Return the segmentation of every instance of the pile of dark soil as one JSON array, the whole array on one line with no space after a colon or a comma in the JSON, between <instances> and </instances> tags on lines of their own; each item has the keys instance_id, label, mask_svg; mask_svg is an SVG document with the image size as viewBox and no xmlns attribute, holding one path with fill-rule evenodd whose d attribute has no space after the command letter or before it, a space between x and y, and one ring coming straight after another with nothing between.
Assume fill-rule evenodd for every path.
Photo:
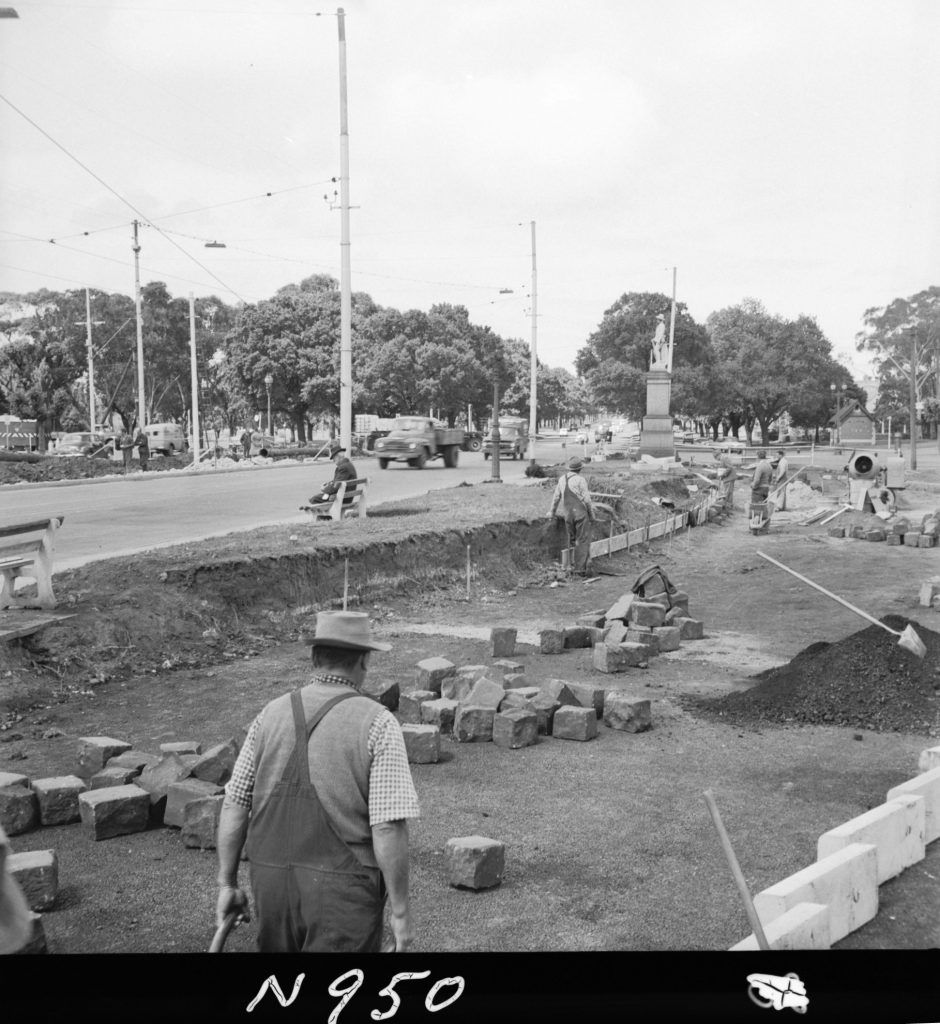
<instances>
[{"instance_id":1,"label":"pile of dark soil","mask_svg":"<svg viewBox=\"0 0 940 1024\"><path fill-rule=\"evenodd\" d=\"M715 699L687 696L682 703L695 712L736 725L787 724L829 725L885 732L895 731L940 736L940 634L900 616L890 615L880 620L898 632L911 624L928 649L923 660L900 646L892 635L874 625L835 643L814 643L796 655L788 664L760 673L753 688Z\"/></svg>"}]
</instances>

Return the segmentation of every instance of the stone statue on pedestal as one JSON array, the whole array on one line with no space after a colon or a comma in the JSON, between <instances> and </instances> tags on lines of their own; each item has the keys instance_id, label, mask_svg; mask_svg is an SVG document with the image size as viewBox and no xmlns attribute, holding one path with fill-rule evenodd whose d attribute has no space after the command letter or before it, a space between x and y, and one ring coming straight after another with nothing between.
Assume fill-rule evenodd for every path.
<instances>
[{"instance_id":1,"label":"stone statue on pedestal","mask_svg":"<svg viewBox=\"0 0 940 1024\"><path fill-rule=\"evenodd\" d=\"M666 337L664 314L658 314L655 332L651 344L651 353L650 370L660 370L671 371L672 355L671 347Z\"/></svg>"}]
</instances>

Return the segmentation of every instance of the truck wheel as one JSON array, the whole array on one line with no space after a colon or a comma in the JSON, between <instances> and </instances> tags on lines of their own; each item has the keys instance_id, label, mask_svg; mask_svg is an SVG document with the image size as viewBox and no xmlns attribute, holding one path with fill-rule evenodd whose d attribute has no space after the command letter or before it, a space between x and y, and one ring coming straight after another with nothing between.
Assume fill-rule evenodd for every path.
<instances>
[{"instance_id":1,"label":"truck wheel","mask_svg":"<svg viewBox=\"0 0 940 1024\"><path fill-rule=\"evenodd\" d=\"M384 470L388 468L389 459L380 457L378 460L378 465L381 470Z\"/></svg>"},{"instance_id":2,"label":"truck wheel","mask_svg":"<svg viewBox=\"0 0 940 1024\"><path fill-rule=\"evenodd\" d=\"M458 450L456 446L447 446L443 452L443 459L445 467L450 468L456 468L458 461Z\"/></svg>"},{"instance_id":3,"label":"truck wheel","mask_svg":"<svg viewBox=\"0 0 940 1024\"><path fill-rule=\"evenodd\" d=\"M474 452L479 452L482 447L482 441L478 438L473 438L469 440L467 447L469 451Z\"/></svg>"},{"instance_id":4,"label":"truck wheel","mask_svg":"<svg viewBox=\"0 0 940 1024\"><path fill-rule=\"evenodd\" d=\"M422 451L413 461L414 468L421 469L425 467L427 460L427 456L426 452Z\"/></svg>"}]
</instances>

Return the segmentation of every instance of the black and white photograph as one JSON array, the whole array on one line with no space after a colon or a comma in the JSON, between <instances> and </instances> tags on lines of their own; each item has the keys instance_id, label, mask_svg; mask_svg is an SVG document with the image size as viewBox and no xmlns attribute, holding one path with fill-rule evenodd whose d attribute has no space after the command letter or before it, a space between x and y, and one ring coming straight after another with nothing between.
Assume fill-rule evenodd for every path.
<instances>
[{"instance_id":1,"label":"black and white photograph","mask_svg":"<svg viewBox=\"0 0 940 1024\"><path fill-rule=\"evenodd\" d=\"M0 7L0 955L15 1018L181 1019L438 1020L690 1017L696 1019L940 1020L940 67L940 2L926 0L346 0L341 8L294 0L16 0Z\"/></svg>"}]
</instances>

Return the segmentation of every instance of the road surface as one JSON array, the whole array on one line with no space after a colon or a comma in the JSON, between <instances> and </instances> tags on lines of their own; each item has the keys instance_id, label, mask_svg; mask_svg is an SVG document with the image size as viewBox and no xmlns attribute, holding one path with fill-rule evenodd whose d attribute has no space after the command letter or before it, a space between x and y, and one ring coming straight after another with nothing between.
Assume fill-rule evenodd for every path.
<instances>
[{"instance_id":1,"label":"road surface","mask_svg":"<svg viewBox=\"0 0 940 1024\"><path fill-rule=\"evenodd\" d=\"M274 463L218 472L204 466L197 474L189 471L136 474L107 481L4 487L0 493L0 523L20 522L61 514L67 518L56 542L55 571L73 568L97 559L129 555L140 550L187 542L268 525L310 522L310 515L298 510L321 483L332 478L333 464L323 461L315 463ZM369 505L420 495L431 490L455 486L463 482L477 483L492 477L491 464L479 453L461 453L458 467L449 470L435 461L420 471L396 464L381 472L374 458L353 459L359 475L369 477ZM526 461L500 461L500 477L508 483L523 479ZM547 442L539 454L543 461L562 457L560 444Z\"/></svg>"}]
</instances>

